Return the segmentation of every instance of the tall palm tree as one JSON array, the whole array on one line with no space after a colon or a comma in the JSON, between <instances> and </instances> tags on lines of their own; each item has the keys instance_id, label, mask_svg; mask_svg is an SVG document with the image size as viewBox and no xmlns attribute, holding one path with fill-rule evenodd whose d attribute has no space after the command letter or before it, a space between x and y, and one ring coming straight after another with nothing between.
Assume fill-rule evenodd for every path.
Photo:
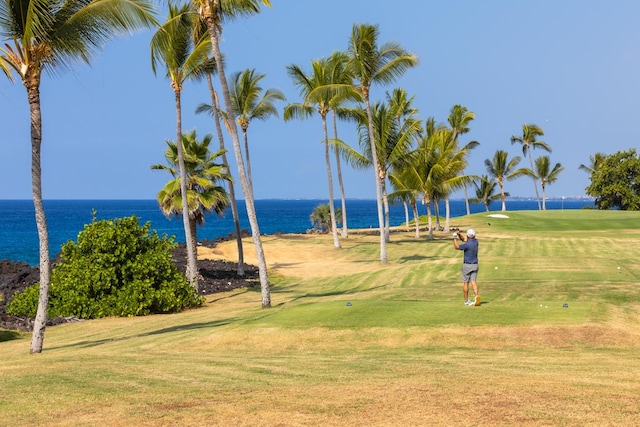
<instances>
[{"instance_id":1,"label":"tall palm tree","mask_svg":"<svg viewBox=\"0 0 640 427\"><path fill-rule=\"evenodd\" d=\"M518 143L522 145L522 150L525 157L529 156L530 164L530 170L534 170L532 155L531 151L536 148L540 148L548 152L551 152L551 147L546 143L542 141L538 141L537 138L544 135L543 130L538 126L534 124L524 124L522 128L523 132L522 136L511 136L511 144ZM536 176L532 176L539 210L541 209L540 198L538 189Z\"/></svg>"},{"instance_id":2,"label":"tall palm tree","mask_svg":"<svg viewBox=\"0 0 640 427\"><path fill-rule=\"evenodd\" d=\"M415 117L418 113L418 109L412 106L415 96L409 97L405 89L401 88L396 88L390 93L386 91L386 98L392 110L395 111L398 128L402 127L402 122L408 117ZM410 200L401 196L399 200L401 200L404 206L407 225L408 227L408 209L407 204Z\"/></svg>"},{"instance_id":3,"label":"tall palm tree","mask_svg":"<svg viewBox=\"0 0 640 427\"><path fill-rule=\"evenodd\" d=\"M190 13L190 5L176 6L170 3L168 7L168 19L153 36L150 44L152 69L155 74L160 63L166 65L166 73L171 82L171 86L174 92L176 115L176 141L182 141L182 119L181 96L185 80L203 78L213 67L213 61L208 61L210 50L210 40L206 32L201 32L200 36L194 39L192 34L197 31L199 24L197 15ZM180 180L185 238L187 249L187 273L189 281L198 292L197 258L195 238L191 233L187 196L187 187L183 148L182 144L177 144L178 163L180 174Z\"/></svg>"},{"instance_id":4,"label":"tall palm tree","mask_svg":"<svg viewBox=\"0 0 640 427\"><path fill-rule=\"evenodd\" d=\"M327 116L331 108L331 100L337 95L331 85L331 65L328 59L312 60L312 71L307 74L297 65L287 65L287 72L299 90L303 99L303 103L290 103L285 107L284 116L285 122L294 118L309 118L315 111L319 114L322 121L325 156L329 195L329 207L331 219L331 229L335 248L342 248L338 236L334 204L333 183L330 161L329 139L327 125Z\"/></svg>"},{"instance_id":5,"label":"tall palm tree","mask_svg":"<svg viewBox=\"0 0 640 427\"><path fill-rule=\"evenodd\" d=\"M451 109L448 119L449 124L453 132L453 138L457 146L460 135L470 132L469 123L475 119L475 113L469 111L466 107L456 104ZM463 184L465 203L467 215L470 215L470 209L466 184ZM477 142L474 146L467 145L467 149L472 149L479 145Z\"/></svg>"},{"instance_id":6,"label":"tall palm tree","mask_svg":"<svg viewBox=\"0 0 640 427\"><path fill-rule=\"evenodd\" d=\"M506 211L506 197L509 194L504 192L504 187L505 181L509 181L525 175L531 176L532 172L529 168L516 168L521 160L521 156L516 156L510 160L508 160L508 152L501 150L497 150L492 160L486 159L484 162L486 170L490 177L494 178L499 185L500 193L500 198L502 205L501 211Z\"/></svg>"},{"instance_id":7,"label":"tall palm tree","mask_svg":"<svg viewBox=\"0 0 640 427\"><path fill-rule=\"evenodd\" d=\"M5 0L0 8L0 37L8 41L0 50L4 70L9 68L19 75L26 89L30 112L32 159L32 190L40 252L40 295L30 349L31 353L41 353L46 325L50 275L50 261L47 223L42 201L41 169L42 120L40 96L41 75L44 70L54 74L56 69L66 69L77 59L88 64L96 52L117 35L128 33L138 29L149 28L156 24L153 14L153 3L147 0L95 0L91 1L37 0Z\"/></svg>"},{"instance_id":8,"label":"tall palm tree","mask_svg":"<svg viewBox=\"0 0 640 427\"><path fill-rule=\"evenodd\" d=\"M229 197L221 182L231 180L226 165L216 163L217 159L223 155L224 150L219 150L213 153L210 152L209 147L212 140L212 134L207 134L201 141L197 141L196 130L182 134L183 155L185 170L184 176L187 184L187 201L189 225L193 238L192 243L194 253L197 249L197 225L204 225L206 212L213 212L222 215L229 202ZM163 170L169 172L173 178L158 193L158 200L161 210L166 216L183 215L183 203L181 179L183 175L179 172L178 159L178 144L171 141L166 141L168 146L165 152L166 165L160 164L152 165L151 168L155 170Z\"/></svg>"},{"instance_id":9,"label":"tall palm tree","mask_svg":"<svg viewBox=\"0 0 640 427\"><path fill-rule=\"evenodd\" d=\"M478 203L483 203L485 207L485 211L488 212L490 203L501 198L502 194L495 194L495 187L499 184L494 180L490 179L488 175L483 175L477 178L473 183L476 189L476 198L472 199L471 198L471 202Z\"/></svg>"},{"instance_id":10,"label":"tall palm tree","mask_svg":"<svg viewBox=\"0 0 640 427\"><path fill-rule=\"evenodd\" d=\"M264 74L256 74L255 69L247 70L233 74L231 78L231 101L236 117L237 122L243 133L245 149L245 158L249 183L252 188L252 176L247 131L252 120L265 120L273 115L278 116L277 110L274 104L276 100L285 101L285 96L281 91L273 88L269 88L263 92L260 82L265 76Z\"/></svg>"},{"instance_id":11,"label":"tall palm tree","mask_svg":"<svg viewBox=\"0 0 640 427\"><path fill-rule=\"evenodd\" d=\"M221 112L218 95L213 85L211 74L207 74L206 79L211 99L211 104L201 103L195 110L196 114L205 113L211 114L214 120L220 148L222 152L221 158L228 171L230 171L228 159L227 158L223 132L222 131L221 121L224 120ZM244 276L244 256L242 236L234 182L231 179L228 183L230 203L234 225L236 242L238 254L237 273L238 276Z\"/></svg>"},{"instance_id":12,"label":"tall palm tree","mask_svg":"<svg viewBox=\"0 0 640 427\"><path fill-rule=\"evenodd\" d=\"M341 151L339 143L337 122L338 116L344 117L345 104L353 100L354 96L351 90L353 87L353 78L346 67L348 62L348 57L345 52L336 51L328 58L329 76L330 85L345 85L350 90L347 92L338 90L334 94L329 103L332 114L333 130L333 139L332 143L334 151L336 163L337 180L341 198L342 232L342 238L348 238L348 229L346 199L342 174L341 159ZM360 100L358 93L358 100Z\"/></svg>"},{"instance_id":13,"label":"tall palm tree","mask_svg":"<svg viewBox=\"0 0 640 427\"><path fill-rule=\"evenodd\" d=\"M440 127L436 128L432 127L432 119L427 119L427 133L421 137L417 149L409 156L411 161L402 172L403 180L406 187L421 194L423 202L426 206L429 235L429 239L433 239L433 229L431 209L431 205L442 193L443 182L450 176L449 166L451 162L451 156L446 147L451 140L451 129Z\"/></svg>"},{"instance_id":14,"label":"tall palm tree","mask_svg":"<svg viewBox=\"0 0 640 427\"><path fill-rule=\"evenodd\" d=\"M464 147L460 148L457 142L454 138L454 131L449 129L449 132L442 131L438 134L442 136L441 146L442 156L448 160L443 170L444 170L438 199L444 199L445 203L445 221L444 232L450 232L450 194L456 190L464 187L472 182L477 177L469 175L464 175L464 170L468 164L467 158L469 151L476 147L479 143L475 141L468 142Z\"/></svg>"},{"instance_id":15,"label":"tall palm tree","mask_svg":"<svg viewBox=\"0 0 640 427\"><path fill-rule=\"evenodd\" d=\"M547 185L557 181L559 174L565 169L560 163L556 163L552 169L550 165L550 160L549 156L542 156L537 158L535 162L536 171L536 177L541 180L542 196L542 209L546 211L546 195L545 190Z\"/></svg>"},{"instance_id":16,"label":"tall palm tree","mask_svg":"<svg viewBox=\"0 0 640 427\"><path fill-rule=\"evenodd\" d=\"M387 195L386 182L390 169L400 169L409 162L409 153L413 147L413 143L418 139L421 128L421 123L411 115L400 122L402 127L398 126L396 110L383 102L376 102L372 108L372 112L374 136L373 144L369 137L367 116L362 114L360 125L360 140L364 155L370 160L368 164L372 165L373 157L371 147L376 147L379 176L384 214L384 236L387 243L389 241L390 231L390 225L389 204Z\"/></svg>"},{"instance_id":17,"label":"tall palm tree","mask_svg":"<svg viewBox=\"0 0 640 427\"><path fill-rule=\"evenodd\" d=\"M271 307L270 283L268 278L266 260L260 234L259 226L255 209L253 191L250 185L244 164L236 122L235 114L233 110L229 88L224 67L220 65L218 72L228 124L228 130L231 136L241 185L243 191L248 218L251 227L253 244L255 248L261 286L261 304L263 308ZM191 0L192 4L204 21L210 37L214 57L217 64L223 64L222 55L219 44L219 40L223 29L222 23L226 20L259 13L261 4L267 6L271 5L270 0Z\"/></svg>"},{"instance_id":18,"label":"tall palm tree","mask_svg":"<svg viewBox=\"0 0 640 427\"><path fill-rule=\"evenodd\" d=\"M355 87L359 90L363 98L367 115L369 139L371 143L371 148L376 189L376 197L379 223L380 245L380 259L383 264L387 262L386 240L384 230L384 219L382 203L382 189L380 183L380 173L375 142L372 111L370 103L370 94L371 86L378 83L387 84L392 82L402 75L410 68L418 64L417 56L406 51L398 44L389 42L378 47L378 27L374 25L362 24L353 26L348 49L349 60L348 67L354 78Z\"/></svg>"}]
</instances>

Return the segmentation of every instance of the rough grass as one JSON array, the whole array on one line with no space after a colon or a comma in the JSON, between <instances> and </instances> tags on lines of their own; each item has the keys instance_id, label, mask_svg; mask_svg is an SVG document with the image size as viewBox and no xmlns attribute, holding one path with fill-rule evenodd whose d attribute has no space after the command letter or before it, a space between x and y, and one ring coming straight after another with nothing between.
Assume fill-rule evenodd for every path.
<instances>
[{"instance_id":1,"label":"rough grass","mask_svg":"<svg viewBox=\"0 0 640 427\"><path fill-rule=\"evenodd\" d=\"M636 256L640 249L639 213L586 211L552 211L544 212L508 212L509 219L488 218L482 213L454 220L455 226L476 228L481 246L480 288L484 303L479 307L463 307L460 281L460 254L454 251L449 237L442 232L432 241L413 238L413 232L392 234L387 265L378 263L378 237L352 234L337 251L328 236L265 236L264 242L273 284L271 309L261 309L259 290L252 289L211 296L204 308L173 315L125 319L113 318L48 328L43 354L28 356L29 336L2 332L0 367L3 389L0 412L13 425L205 426L397 425L639 425L640 351L640 269ZM251 257L251 241L246 240L247 256ZM225 247L210 256L224 256Z\"/></svg>"}]
</instances>

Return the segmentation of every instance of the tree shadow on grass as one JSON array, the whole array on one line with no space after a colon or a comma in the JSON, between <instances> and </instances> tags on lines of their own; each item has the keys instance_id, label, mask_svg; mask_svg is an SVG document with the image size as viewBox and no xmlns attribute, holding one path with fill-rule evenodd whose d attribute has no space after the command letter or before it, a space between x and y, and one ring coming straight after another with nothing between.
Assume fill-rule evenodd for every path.
<instances>
[{"instance_id":1,"label":"tree shadow on grass","mask_svg":"<svg viewBox=\"0 0 640 427\"><path fill-rule=\"evenodd\" d=\"M211 328L223 326L231 323L237 320L237 317L208 322L201 322L188 324L178 325L134 335L126 336L118 338L112 338L96 340L82 341L76 343L48 348L48 350L53 350L67 348L90 348L105 344L125 341L132 339L165 334L183 331L198 329Z\"/></svg>"},{"instance_id":2,"label":"tree shadow on grass","mask_svg":"<svg viewBox=\"0 0 640 427\"><path fill-rule=\"evenodd\" d=\"M18 339L22 338L20 333L16 331L0 330L0 342L4 342Z\"/></svg>"}]
</instances>

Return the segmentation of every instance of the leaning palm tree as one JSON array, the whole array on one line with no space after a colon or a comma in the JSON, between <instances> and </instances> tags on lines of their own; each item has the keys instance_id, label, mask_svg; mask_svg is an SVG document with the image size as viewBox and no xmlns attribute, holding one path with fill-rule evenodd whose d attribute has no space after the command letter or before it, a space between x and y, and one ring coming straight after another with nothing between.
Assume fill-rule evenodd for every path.
<instances>
[{"instance_id":1,"label":"leaning palm tree","mask_svg":"<svg viewBox=\"0 0 640 427\"><path fill-rule=\"evenodd\" d=\"M485 211L488 212L490 203L493 201L499 200L503 194L496 194L495 190L498 183L487 175L482 175L472 182L476 189L476 198L471 199L470 201L476 203L482 203L485 207ZM506 195L510 195L507 192Z\"/></svg>"},{"instance_id":2,"label":"leaning palm tree","mask_svg":"<svg viewBox=\"0 0 640 427\"><path fill-rule=\"evenodd\" d=\"M206 79L211 99L211 104L201 103L195 110L196 114L205 113L209 113L214 119L220 149L222 153L221 157L224 165L230 171L229 163L227 158L223 132L221 123L224 119L221 113L219 102L218 95L213 85L211 74L207 74ZM242 236L234 182L231 179L228 183L230 203L235 231L235 237L238 254L237 271L237 276L244 276L244 254Z\"/></svg>"},{"instance_id":3,"label":"leaning palm tree","mask_svg":"<svg viewBox=\"0 0 640 427\"><path fill-rule=\"evenodd\" d=\"M199 19L198 15L191 13L189 5L175 6L171 2L168 6L168 17L166 23L161 26L153 37L150 44L152 69L155 74L160 63L165 64L167 77L170 79L175 98L176 120L176 141L182 141L182 115L181 98L184 82L189 79L202 79L213 67L213 61L208 61L210 50L210 40L206 32L201 32L199 37L194 38L193 33L198 31ZM187 248L187 274L190 284L198 291L197 259L195 239L191 232L187 199L187 189L186 174L182 144L177 144L178 164L179 166L184 228Z\"/></svg>"},{"instance_id":4,"label":"leaning palm tree","mask_svg":"<svg viewBox=\"0 0 640 427\"><path fill-rule=\"evenodd\" d=\"M31 121L32 170L32 189L40 251L40 295L30 349L31 353L41 353L46 325L50 275L50 262L47 223L42 201L41 168L42 122L40 95L41 76L44 70L54 74L56 69L66 69L75 59L89 63L95 53L115 36L144 28L149 28L156 24L153 14L153 3L147 0L98 0L90 1L68 0L4 0L0 9L0 37L8 42L0 49L3 69L10 69L19 75L26 89Z\"/></svg>"},{"instance_id":5,"label":"leaning palm tree","mask_svg":"<svg viewBox=\"0 0 640 427\"><path fill-rule=\"evenodd\" d=\"M196 130L182 134L182 141L183 149L179 150L176 142L166 141L167 147L164 155L168 165L158 164L150 166L155 170L163 170L169 172L173 178L158 193L157 198L162 212L167 216L180 215L184 214L181 178L185 176L187 191L187 202L189 226L193 238L192 243L194 253L197 249L197 225L204 225L206 212L214 212L221 216L228 205L229 197L221 182L231 180L225 165L216 163L218 158L222 156L225 150L219 150L213 153L208 149L212 139L212 134L207 134L201 141L197 141ZM183 153L185 171L184 175L180 173L178 164L179 151Z\"/></svg>"},{"instance_id":6,"label":"leaning palm tree","mask_svg":"<svg viewBox=\"0 0 640 427\"><path fill-rule=\"evenodd\" d=\"M505 181L509 181L525 175L531 176L533 172L527 168L516 168L521 160L521 157L517 156L508 161L508 152L501 150L497 150L492 160L486 159L484 162L486 170L490 177L494 178L499 185L500 193L500 198L502 205L501 211L506 211L506 197L509 194L504 192L504 187Z\"/></svg>"},{"instance_id":7,"label":"leaning palm tree","mask_svg":"<svg viewBox=\"0 0 640 427\"><path fill-rule=\"evenodd\" d=\"M523 132L522 136L511 136L511 144L520 143L522 147L523 154L526 158L528 155L530 162L530 170L534 170L532 155L531 151L536 148L541 148L548 152L551 152L551 148L547 143L537 140L537 137L545 135L544 134L543 130L538 126L534 124L523 124ZM536 176L532 176L539 210L541 209L540 198L538 189Z\"/></svg>"},{"instance_id":8,"label":"leaning palm tree","mask_svg":"<svg viewBox=\"0 0 640 427\"><path fill-rule=\"evenodd\" d=\"M270 117L278 114L275 104L276 100L285 101L285 96L279 89L269 88L264 91L259 82L266 76L263 74L256 74L255 69L247 70L233 74L231 78L231 101L236 117L237 122L243 133L248 180L252 187L252 178L250 156L247 131L252 120L265 120Z\"/></svg>"},{"instance_id":9,"label":"leaning palm tree","mask_svg":"<svg viewBox=\"0 0 640 427\"><path fill-rule=\"evenodd\" d=\"M333 183L330 161L329 139L327 127L327 116L330 110L330 101L333 95L330 85L328 59L312 60L312 71L308 74L295 64L287 66L287 72L299 90L303 99L303 103L291 103L286 106L284 112L284 120L288 121L294 118L304 119L310 117L315 111L319 114L322 121L324 150L328 185L329 200L328 205L330 215L332 236L335 248L342 248L338 237L336 216L334 204Z\"/></svg>"},{"instance_id":10,"label":"leaning palm tree","mask_svg":"<svg viewBox=\"0 0 640 427\"><path fill-rule=\"evenodd\" d=\"M536 177L540 179L542 191L542 209L546 211L546 195L545 190L547 185L554 182L558 180L558 175L565 169L560 163L556 163L551 169L549 156L542 156L537 158L535 162L536 171Z\"/></svg>"},{"instance_id":11,"label":"leaning palm tree","mask_svg":"<svg viewBox=\"0 0 640 427\"><path fill-rule=\"evenodd\" d=\"M380 83L385 84L390 83L402 75L408 69L418 64L417 56L406 51L399 45L391 42L378 46L378 26L362 24L353 26L348 49L349 60L348 67L354 78L354 85L362 95L367 115L369 139L371 143L371 149L376 189L376 197L379 223L380 245L380 259L383 264L387 262L386 240L384 230L384 219L382 203L382 189L380 183L380 174L378 158L376 151L372 111L370 103L370 91L373 84Z\"/></svg>"},{"instance_id":12,"label":"leaning palm tree","mask_svg":"<svg viewBox=\"0 0 640 427\"><path fill-rule=\"evenodd\" d=\"M475 113L469 111L466 107L456 104L451 109L448 119L449 124L453 132L453 138L457 146L459 134L460 135L470 132L469 123L475 119ZM465 203L467 215L470 215L470 209L466 184L463 184ZM467 149L471 149L476 147L478 143L472 146L467 145Z\"/></svg>"},{"instance_id":13,"label":"leaning palm tree","mask_svg":"<svg viewBox=\"0 0 640 427\"><path fill-rule=\"evenodd\" d=\"M266 260L262 243L255 207L253 191L250 185L243 160L239 137L228 84L224 67L220 66L218 70L218 75L221 86L228 124L228 130L231 136L241 186L244 194L247 213L252 232L252 237L255 248L261 286L261 304L263 308L271 307L270 283L268 278ZM219 40L223 29L222 23L226 20L259 13L261 4L268 6L272 3L268 0L191 0L191 3L204 21L210 37L214 57L217 64L223 64L222 55L219 44Z\"/></svg>"}]
</instances>

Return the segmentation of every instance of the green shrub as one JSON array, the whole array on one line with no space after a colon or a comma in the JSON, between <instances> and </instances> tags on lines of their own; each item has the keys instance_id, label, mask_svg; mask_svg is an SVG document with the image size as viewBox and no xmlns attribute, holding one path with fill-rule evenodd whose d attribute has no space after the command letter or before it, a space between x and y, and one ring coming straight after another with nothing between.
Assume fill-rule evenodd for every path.
<instances>
[{"instance_id":1,"label":"green shrub","mask_svg":"<svg viewBox=\"0 0 640 427\"><path fill-rule=\"evenodd\" d=\"M71 316L82 318L96 318L108 316L135 316L156 313L169 313L201 305L204 300L200 297L171 259L171 251L176 245L171 238L159 237L156 231L150 232L150 223L140 226L136 216L110 220L93 221L79 233L77 243L70 241L62 246L61 256L62 260L52 271L48 312L48 317ZM38 299L38 286L34 285L14 297L7 310L10 314L22 316L35 317Z\"/></svg>"}]
</instances>

